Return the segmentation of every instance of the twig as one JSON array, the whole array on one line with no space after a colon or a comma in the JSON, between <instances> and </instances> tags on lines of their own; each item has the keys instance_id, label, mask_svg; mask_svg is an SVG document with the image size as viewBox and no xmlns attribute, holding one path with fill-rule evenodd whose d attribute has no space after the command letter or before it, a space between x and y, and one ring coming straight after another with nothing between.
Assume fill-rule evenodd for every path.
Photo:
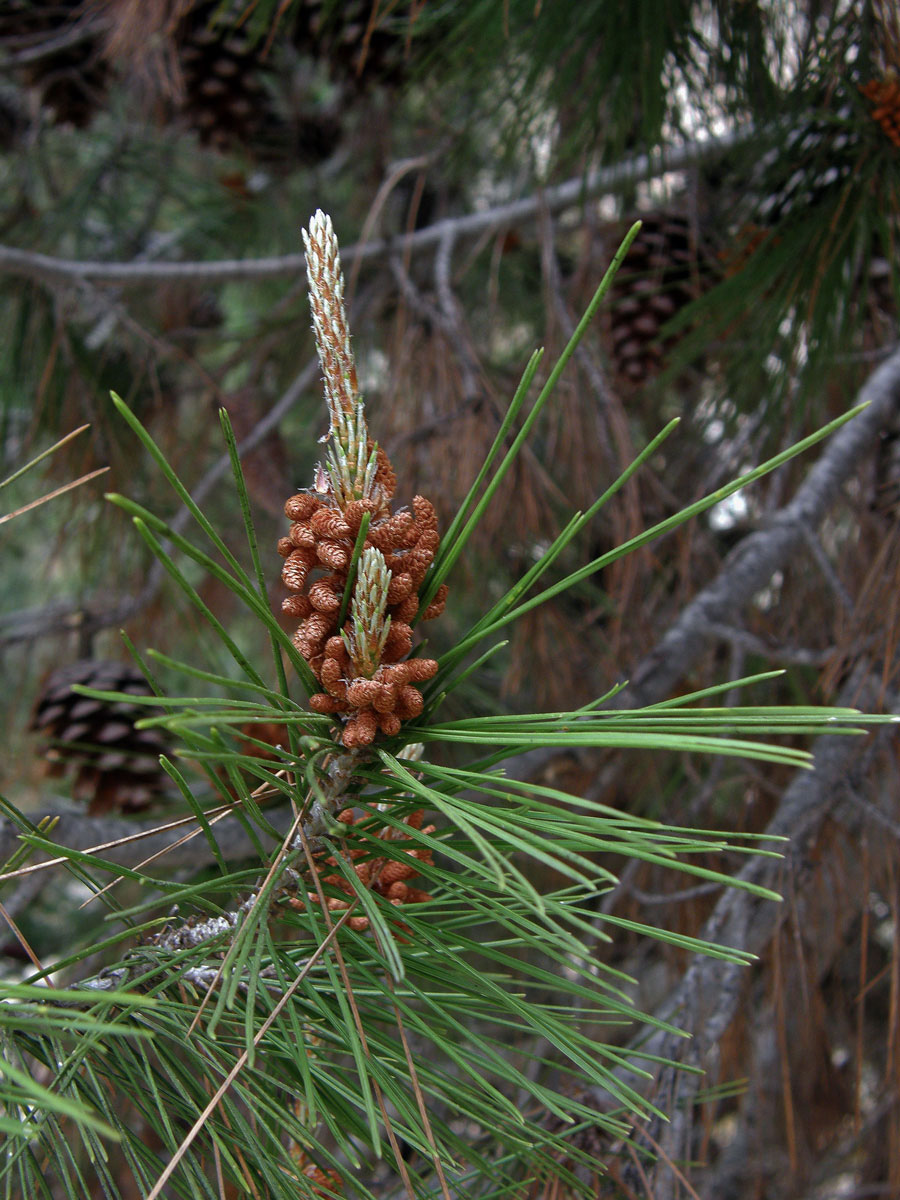
<instances>
[{"instance_id":1,"label":"twig","mask_svg":"<svg viewBox=\"0 0 900 1200\"><path fill-rule=\"evenodd\" d=\"M93 15L89 18L65 25L61 31L48 34L41 32L39 42L7 54L5 65L20 66L49 57L87 41L96 40L108 29L109 23L106 19ZM15 42L15 38L4 38L3 43L7 47Z\"/></svg>"},{"instance_id":2,"label":"twig","mask_svg":"<svg viewBox=\"0 0 900 1200\"><path fill-rule=\"evenodd\" d=\"M263 881L239 907L199 925L185 921L175 925L159 938L157 943L170 949L184 949L238 929L243 913L271 892L275 879L290 870L289 863L301 851L308 853L328 831L330 819L346 802L348 787L363 756L357 750L334 755L321 782L315 800L309 797L300 813L288 807L266 814L271 825L284 832L280 850L270 865ZM67 840L71 848L102 855L117 864L139 868L148 862L147 843L155 844L161 836L164 843L153 851L152 859L165 855L169 868L185 865L196 867L211 854L210 848L193 840L202 830L195 828L187 838L183 834L184 827L197 825L191 815L155 829L134 831L134 823L126 820L85 818L74 829L81 837L92 834L85 846L71 845L71 835ZM210 824L215 824L217 845L222 858L233 859L256 854L256 845L242 823L227 817L221 809L205 815ZM83 982L79 986L104 990L128 980L129 970L125 966ZM32 875L66 863L64 856L31 864L0 877L0 881ZM0 821L0 858L8 857L19 847L10 822ZM201 965L197 979L204 979L207 990L219 980L224 964L213 967ZM124 826L130 832L115 836Z\"/></svg>"},{"instance_id":3,"label":"twig","mask_svg":"<svg viewBox=\"0 0 900 1200\"><path fill-rule=\"evenodd\" d=\"M833 646L822 649L771 644L743 629L721 622L711 622L708 629L709 638L720 638L737 646L749 653L785 664L824 667L836 652Z\"/></svg>"},{"instance_id":4,"label":"twig","mask_svg":"<svg viewBox=\"0 0 900 1200\"><path fill-rule=\"evenodd\" d=\"M668 893L648 893L633 885L629 885L626 890L629 894L643 906L669 905L694 900L721 891L723 885L718 883L708 883Z\"/></svg>"},{"instance_id":5,"label":"twig","mask_svg":"<svg viewBox=\"0 0 900 1200\"><path fill-rule=\"evenodd\" d=\"M374 1073L370 1076L370 1082L383 1119L387 1135L394 1154L394 1160L401 1174L409 1199L414 1200L415 1193L387 1108L383 1092ZM332 918L313 857L310 844L302 825L297 838L302 848L330 936L346 919L359 902L359 895L354 896L337 926L332 927ZM343 983L345 997L350 1008L364 1057L370 1061L371 1057L365 1029L339 942L335 941L333 953Z\"/></svg>"},{"instance_id":6,"label":"twig","mask_svg":"<svg viewBox=\"0 0 900 1200\"><path fill-rule=\"evenodd\" d=\"M196 818L192 815L161 824L157 816L147 823L121 817L93 816L67 811L56 813L49 809L40 814L57 818L52 833L52 841L67 849L98 854L121 866L134 867L149 855L167 851L167 866L174 870L198 866L212 860L209 848L184 840L186 828L196 828ZM233 816L223 816L216 824L216 840L223 858L234 861L256 856L257 851L244 822ZM22 831L7 818L0 818L0 861L6 861L20 848ZM62 865L66 860L64 855L52 860L33 863L0 877L0 882L45 871L52 865ZM286 806L266 813L267 820L279 831L288 829L291 819L291 810ZM264 842L269 840L262 830L257 834ZM207 815L208 820L220 811Z\"/></svg>"},{"instance_id":7,"label":"twig","mask_svg":"<svg viewBox=\"0 0 900 1200\"><path fill-rule=\"evenodd\" d=\"M418 156L398 161L393 164L386 178L382 182L371 204L361 231L359 246L364 246L368 241L372 231L390 195L402 179L410 172L416 170L423 171L428 165L429 159L425 156ZM355 293L360 268L365 258L362 254L357 254L348 279L347 296L349 303Z\"/></svg>"}]
</instances>

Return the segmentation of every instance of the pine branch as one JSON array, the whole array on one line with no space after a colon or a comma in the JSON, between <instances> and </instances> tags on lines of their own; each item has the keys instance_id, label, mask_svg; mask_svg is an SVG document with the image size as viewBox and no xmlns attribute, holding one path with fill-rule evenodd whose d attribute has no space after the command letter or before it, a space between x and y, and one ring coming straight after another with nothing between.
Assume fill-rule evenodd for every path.
<instances>
[{"instance_id":1,"label":"pine branch","mask_svg":"<svg viewBox=\"0 0 900 1200\"><path fill-rule=\"evenodd\" d=\"M108 31L110 24L109 20L98 13L90 13L76 22L64 24L59 32L55 31L39 34L40 40L33 44L9 51L4 57L4 66L20 67L55 55L85 43L95 42ZM6 48L14 43L14 39L6 38L2 40Z\"/></svg>"},{"instance_id":2,"label":"pine branch","mask_svg":"<svg viewBox=\"0 0 900 1200\"><path fill-rule=\"evenodd\" d=\"M634 671L622 702L637 707L666 698L704 650L716 625L735 625L735 617L769 582L775 572L785 566L837 500L841 487L866 456L875 449L880 432L891 424L900 410L900 349L896 349L865 382L854 403L870 405L829 440L820 457L790 503L778 512L767 527L748 535L727 557L718 576L685 608L670 629Z\"/></svg>"},{"instance_id":3,"label":"pine branch","mask_svg":"<svg viewBox=\"0 0 900 1200\"><path fill-rule=\"evenodd\" d=\"M751 128L700 140L657 153L637 155L505 205L442 220L400 238L368 241L341 250L346 263L384 259L400 246L405 252L452 244L453 239L472 237L534 219L544 210L555 212L632 187L635 183L713 160L756 137L755 131ZM301 252L272 257L212 262L177 262L167 263L79 261L59 258L0 244L0 273L20 275L51 287L89 282L134 286L163 281L221 282L302 275L305 270L305 256Z\"/></svg>"},{"instance_id":4,"label":"pine branch","mask_svg":"<svg viewBox=\"0 0 900 1200\"><path fill-rule=\"evenodd\" d=\"M792 903L779 906L743 890L727 889L702 930L702 938L762 956L797 908L822 906L824 896L845 906L846 894L828 874L846 870L846 855L857 845L868 816L866 804L859 802L867 767L875 750L897 740L897 726L887 726L868 739L822 736L814 748L813 770L799 773L785 793L765 834L788 839L784 859L753 858L736 878L788 895ZM656 1015L692 1035L687 1040L647 1026L632 1041L647 1055L663 1055L675 1065L665 1067L655 1081L654 1100L672 1119L667 1129L658 1123L650 1130L663 1152L653 1172L653 1200L672 1200L683 1194L666 1160L689 1161L694 1099L706 1077L681 1070L685 1066L709 1068L714 1062L717 1046L742 1007L752 976L742 965L720 962L696 955L678 985L659 1008ZM887 711L899 711L900 699L896 691L885 697L882 685L884 664L861 664L843 688L840 703L868 706L881 700ZM839 826L840 863L809 853L831 819ZM833 949L841 944L838 918L834 913ZM867 903L867 890L861 889L859 904ZM890 803L896 796L881 796ZM896 819L896 801L891 812Z\"/></svg>"},{"instance_id":5,"label":"pine branch","mask_svg":"<svg viewBox=\"0 0 900 1200\"><path fill-rule=\"evenodd\" d=\"M139 869L150 861L162 858L168 871L195 868L215 859L211 849L192 815L169 823L158 822L137 829L132 821L114 817L72 817L72 813L59 813L50 836L62 846L100 856L116 864ZM270 870L284 871L287 864L278 860L303 848L317 850L323 836L329 833L337 812L347 804L347 789L361 760L358 750L335 755L320 782L315 797L310 796L299 817L290 805L266 813L270 826L288 838ZM233 862L258 856L260 842L266 848L276 843L262 829L251 836L246 822L227 814L227 810L206 814L214 833L219 858ZM257 886L249 900L223 916L198 927L191 920L178 923L159 944L168 950L196 945L223 932L237 928L241 915L263 890ZM19 879L19 886L5 904L5 913L14 919L24 906L33 902L49 878L49 869L66 864L66 855L53 859L44 858L1 877L0 882ZM20 829L10 819L0 816L0 862L10 859L20 847ZM102 974L96 980L80 986L117 987L127 976L127 968Z\"/></svg>"},{"instance_id":6,"label":"pine branch","mask_svg":"<svg viewBox=\"0 0 900 1200\"><path fill-rule=\"evenodd\" d=\"M749 868L734 879L681 859L707 843L700 833L685 837L682 829L648 829L637 819L627 838L618 821L607 814L559 811L558 799L541 788L521 789L529 804L520 803L512 784L508 795L496 792L497 779L485 770L483 761L470 770L448 768L421 758L419 772L411 773L398 761L406 747L383 741L371 753L372 772L363 769L371 752L346 753L343 748L366 747L381 733L396 738L403 720L414 720L423 713L426 699L411 685L412 697L389 692L393 679L375 680L378 670L399 670L400 658L406 683L426 682L440 669L436 661L406 656L412 647L409 625L390 651L387 649L389 596L395 559L411 566L397 605L410 601L409 618L417 613L419 594L413 590L433 562L438 540L433 510L421 496L413 501L415 516L397 522L389 510L396 480L387 460L378 460L373 478L384 490L384 512L373 502L380 545L363 546L372 513L359 508L364 500L344 498L342 503L333 478L330 487L318 477L315 491L300 492L288 501L291 535L279 541L279 551L286 560L285 582L304 603L295 605L300 618L312 617L312 588L319 588L321 580L315 580L306 594L309 570L319 560L336 574L326 596L321 589L314 596L323 605L294 643L327 692L315 693L309 703L315 713L352 713L339 724L302 718L281 778L273 780L270 767L258 772L266 781L249 797L242 785L248 815L257 816L255 802L275 785L297 799L286 831L268 829L270 840L278 847L274 855L266 843L253 849L268 863L245 872L224 872L217 893L224 896L225 912L217 904L204 920L193 915L149 937L131 957L120 962L108 976L83 984L103 1001L107 988L137 981L132 966L149 968L154 988L168 988L166 962L158 962L167 953L178 956L179 969L188 973L174 976L205 992L197 1011L184 998L172 1008L190 1035L198 1030L207 1003L213 1010L204 1027L210 1045L225 1020L237 1030L241 1024L240 1014L229 1015L240 993L243 1008L244 1047L229 1069L219 1071L218 1087L211 1100L205 1092L185 1111L186 1119L196 1117L187 1136L176 1140L167 1128L166 1164L149 1196L160 1194L169 1176L182 1167L193 1172L201 1165L190 1143L202 1134L204 1138L231 1137L234 1124L227 1105L245 1102L230 1088L256 1050L265 1055L274 1080L280 1072L295 1080L308 1042L320 1046L326 1030L339 1031L357 1060L358 1089L350 1088L345 1109L358 1112L361 1141L375 1153L385 1128L389 1135L396 1110L421 1143L425 1139L434 1151L438 1175L442 1164L450 1164L456 1136L440 1127L442 1105L449 1111L476 1114L494 1148L505 1146L504 1116L516 1123L509 1153L515 1155L516 1170L549 1169L562 1180L568 1171L560 1138L532 1120L524 1137L518 1123L523 1107L506 1100L488 1076L495 1071L506 1085L545 1104L548 1113L591 1117L609 1138L626 1137L624 1122L607 1114L592 1115L580 1102L573 1103L542 1087L532 1087L515 1065L488 1043L477 1031L482 1012L508 1014L527 1042L544 1035L566 1060L565 1069L583 1073L587 1086L615 1098L619 1110L646 1114L652 1110L643 1102L623 1069L619 1078L602 1062L589 1035L581 1033L587 1009L581 1004L532 1004L526 986L511 992L477 964L469 963L465 928L483 925L485 916L503 926L502 942L531 951L538 943L534 931L545 927L549 937L541 938L542 951L563 969L550 975L542 970L534 975L535 982L545 977L574 1000L593 997L577 980L568 978L567 963L589 959L590 949L571 932L591 927L579 914L569 931L570 903L574 896L596 896L597 884L611 878L603 869L593 878L594 863L588 856L607 846L631 857L692 872L700 877L761 892L760 880L768 880L771 859ZM410 732L423 741L458 740L474 745L499 746L503 754L515 746L533 743L689 749L742 754L774 761L804 761L803 751L717 735L746 730L753 736L760 732L757 710L725 715L701 714L699 728L692 729L693 716L679 712L599 713L580 709L581 721L572 721L570 714L546 713L528 717L483 717L437 725L426 716L424 727ZM359 420L345 439L339 422L351 407L359 409L347 330L337 329L335 314L323 307L318 321L319 353L331 401L333 436L345 458L362 466L369 435ZM298 962L289 956L296 953L296 939L288 939L285 946L269 940L268 917L282 904L309 917L308 927L297 917L298 927L316 933L316 908L331 931L324 941L318 939L318 955L345 921L353 934L372 929L380 958L375 970L336 944L327 960L323 958L320 980L308 978L315 956ZM403 1005L403 1029L399 1033L406 1047L406 1029L455 1063L472 1060L471 1075L485 1094L497 1101L484 1107L459 1089L456 1074L434 1066L427 1051L408 1056L408 1074L401 1064L399 1086L395 1069L386 1069L396 1056L392 1048L386 1061L375 1041L381 1037L382 1012L376 1004L377 992L393 1003L394 984L406 978L405 993L395 990ZM807 529L822 512L859 456L867 450L883 421L865 430L855 441L846 437L835 438L840 451L825 450L809 479L785 511L792 519L786 524ZM270 618L262 593L265 581L249 516L246 523L257 573L255 582L243 569L196 504L144 427L119 400L116 404L217 551L235 571L233 590L248 601L262 619ZM220 722L233 725L259 706L230 704L222 710L217 701L207 710L196 698L172 701L180 709L164 718L171 730L192 729L199 724L218 732ZM759 898L753 906L724 906L719 924L709 930L718 943L737 942L734 958L743 960L747 943L756 944L746 931L747 912L752 916L761 908ZM416 929L416 914L404 914L400 940L392 932L391 908L433 900L465 923L443 930L426 922ZM282 1036L262 1041L278 1014L295 992L316 1003L309 1008L313 1037L309 1038L295 1020L287 1047ZM571 888L543 896L512 860L521 851L573 882ZM813 713L803 708L788 716L776 709L765 732L807 733L848 714ZM465 876L443 871L432 859L434 826L420 828L425 805L433 805L450 824L451 836L441 835L440 848L467 872ZM287 684L281 672L282 694L272 693L211 612L202 609L265 702L279 704ZM390 828L405 828L389 811L396 800L415 802L417 825L411 814L406 827L425 843L408 849L388 846ZM607 277L532 409L532 424L612 277ZM343 849L325 837L339 811L354 824L353 806L360 800L370 810ZM244 756L221 752L221 740L200 741L196 756L229 772L239 772ZM716 1015L730 1003L733 988L723 1003L711 998L709 990L692 984L676 1016L693 1019L695 1009L706 999ZM882 367L866 387L885 406L896 403L897 372ZM605 992L601 998L607 1016L649 1023L651 1018L627 1010L626 1002L616 998L617 988ZM208 914L206 880L176 884L174 895L187 897ZM133 504L134 510L147 514L140 527L149 534L150 523L192 557L194 548L161 521ZM345 628L342 608L337 627L348 639L337 636L322 614L335 613L342 594L350 597L352 630ZM404 879L419 874L419 868L436 877L446 896L408 887ZM264 1104L268 1081L244 1072L243 1084L249 1091L246 1104ZM103 860L121 850L121 845L89 846L97 868L119 874L113 862ZM409 1084L418 1096L437 1097L435 1109L425 1118L424 1101L418 1105L418 1116L405 1112ZM295 1134L316 1149L320 1146L315 1128L300 1128L307 1119L299 1109L293 1111ZM274 989L281 994L265 1022L257 1028L256 1001ZM377 893L370 889L387 883L381 851L401 862L401 876ZM151 544L192 601L196 596L155 539ZM690 953L704 951L728 958L729 954L706 941L681 938ZM807 799L799 805L802 828L822 818ZM443 277L446 292L449 277L450 242L445 243L446 255L437 254L438 274ZM460 793L468 786L481 795L502 800L502 806L469 799ZM511 421L537 365L536 355L513 404ZM429 994L423 993L414 973L405 970L404 958L420 967ZM476 1002L472 1028L461 1026L470 993ZM275 1143L285 1153L283 1119L286 1114L278 1111ZM302 805L296 790L298 773L304 774L309 788ZM497 466L487 492L500 480L511 459L507 457ZM514 611L515 592L499 603L502 616ZM195 559L215 574L218 564L198 551ZM375 848L378 865L375 885L366 841ZM518 453L531 426L527 422L509 453ZM325 997L321 985L330 980L328 1010L323 1012L317 1002ZM710 849L723 851L729 848L717 835L708 843ZM683 1112L677 1108L682 1096L677 1091L670 1097L679 1122ZM419 1018L419 1001L429 1000L427 1021ZM308 876L295 869L303 851L309 872ZM265 1164L262 1145L251 1147L250 1154ZM329 913L340 909L345 914L333 929ZM246 515L246 495L236 469L242 506ZM328 287L339 299L343 284L332 281ZM715 1037L715 1021L705 1023L704 1034ZM139 846L138 868L145 861L147 845ZM366 915L349 916L353 905L359 903ZM350 547L362 548L358 570ZM340 1150L352 1161L354 1154L348 1141ZM744 478L753 478L772 467L770 462ZM348 476L348 495L355 495L355 477ZM178 783L187 794L189 784L171 769ZM636 461L635 468L653 451L656 441ZM462 547L466 531L458 532L454 547ZM487 1162L477 1164L475 1172L487 1175ZM145 1061L138 1071L154 1080ZM422 527L413 535L407 528L418 520ZM390 1138L398 1166L402 1153ZM192 872L200 865L195 852L190 861ZM35 873L32 867L14 873L19 877ZM423 600L424 616L437 615ZM679 515L678 520L701 508L696 505ZM409 953L400 947L420 939ZM523 958L523 979L532 971ZM364 790L368 784L378 783L378 792ZM485 1062L477 1062L479 1051L487 1050ZM310 554L311 540L323 553ZM749 594L746 580L741 581L742 596ZM215 855L224 868L221 844ZM348 1046L340 1043L336 1049L345 1056ZM707 504L722 497L720 492L706 499ZM318 1110L327 1113L323 1095ZM612 1055L618 1065L628 1057ZM329 1159L347 1174L340 1160ZM152 896L148 906L156 907L158 897ZM94 840L97 836L97 823L91 823ZM203 1080L207 1079L204 1066L198 1065ZM185 1039L176 1040L179 1055ZM729 924L738 913L738 928ZM550 1138L545 1150L540 1135ZM388 981L379 983L383 968ZM327 895L326 886L340 893ZM790 450L774 460L781 463ZM505 892L501 905L496 893ZM146 912L147 903L134 911ZM676 1074L673 1088L681 1087ZM380 1117L372 1100L377 1097ZM660 527L646 536L658 536ZM653 1046L655 1031L646 1045ZM440 983L447 973L447 988ZM358 537L350 521L356 520ZM564 579L559 587L565 587L571 579ZM763 912L759 924L769 920ZM310 842L321 837L317 848Z\"/></svg>"},{"instance_id":7,"label":"pine branch","mask_svg":"<svg viewBox=\"0 0 900 1200\"><path fill-rule=\"evenodd\" d=\"M638 707L667 698L677 681L689 673L710 638L722 636L723 627L737 633L736 614L742 611L747 599L762 589L832 506L844 481L875 446L880 433L900 407L900 349L872 374L855 401L870 403L868 408L837 433L827 444L819 460L790 503L773 520L769 527L749 535L728 557L718 577L696 597L634 672L632 684L613 703ZM63 813L57 835L63 843L78 849L152 831L159 822L83 816ZM176 869L189 862L198 865L212 860L206 843L193 842L185 852L167 851L167 863ZM148 851L139 840L118 848L116 861L129 866L167 844L159 834ZM43 609L37 614L13 614L19 627L6 638L36 636L48 626ZM240 859L250 848L243 831L234 822L223 824L223 835L237 840L222 847L226 858ZM0 859L8 858L17 845L17 831L0 817ZM533 772L536 762L557 751L550 749L523 755L512 765L522 778ZM53 623L58 629L68 613L74 625L74 608L61 613L55 605ZM287 817L287 810L266 815L279 829ZM287 402L299 386L299 378L276 408ZM316 366L310 364L302 373L303 380ZM173 844L181 835L172 834L167 840Z\"/></svg>"}]
</instances>

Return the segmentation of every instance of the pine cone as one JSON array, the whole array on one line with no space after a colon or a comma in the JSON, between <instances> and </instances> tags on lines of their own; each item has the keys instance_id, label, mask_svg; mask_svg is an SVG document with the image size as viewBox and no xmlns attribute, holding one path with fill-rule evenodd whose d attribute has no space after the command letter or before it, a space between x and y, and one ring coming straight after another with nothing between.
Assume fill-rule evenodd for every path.
<instances>
[{"instance_id":1,"label":"pine cone","mask_svg":"<svg viewBox=\"0 0 900 1200\"><path fill-rule=\"evenodd\" d=\"M847 199L861 164L880 147L882 134L870 121L858 96L838 87L831 98L805 112L783 142L759 160L748 192L750 200L743 239L739 238L726 271L742 266L759 244L773 238L789 243L793 229L800 229L821 217L813 212L818 208L836 233L852 218L853 202ZM878 346L895 335L896 305L893 289L892 248L885 247L881 232L874 233L869 247L852 265L857 274L851 285L855 302L866 312L867 343ZM892 106L900 95L891 91L890 101L871 114L889 134L900 110ZM896 236L896 217L885 208L886 226ZM871 88L861 88L864 96L875 95Z\"/></svg>"},{"instance_id":2,"label":"pine cone","mask_svg":"<svg viewBox=\"0 0 900 1200\"><path fill-rule=\"evenodd\" d=\"M755 181L751 189L758 197L748 219L764 228L774 228L790 219L802 220L811 208L830 201L844 186L856 167L863 150L863 131L857 105L850 104L844 93L844 102L830 105L823 100L821 107L811 107L788 133L784 143L773 148L759 160L755 170Z\"/></svg>"},{"instance_id":3,"label":"pine cone","mask_svg":"<svg viewBox=\"0 0 900 1200\"><path fill-rule=\"evenodd\" d=\"M204 143L224 152L238 146L251 146L278 124L262 80L267 68L263 56L265 44L251 37L233 13L221 11L221 4L214 1L192 7L176 30L177 53L182 75L184 98L181 111Z\"/></svg>"},{"instance_id":4,"label":"pine cone","mask_svg":"<svg viewBox=\"0 0 900 1200\"><path fill-rule=\"evenodd\" d=\"M164 736L157 730L136 730L135 722L148 714L145 707L125 701L106 701L83 696L71 691L73 683L104 691L124 692L138 697L153 694L142 676L126 664L92 660L83 660L54 671L45 682L31 725L51 742L46 757L47 773L56 777L74 772L73 796L88 803L88 812L95 814L116 810L137 811L149 806L154 797L168 789L169 781L157 758L168 749Z\"/></svg>"},{"instance_id":5,"label":"pine cone","mask_svg":"<svg viewBox=\"0 0 900 1200\"><path fill-rule=\"evenodd\" d=\"M612 363L621 382L639 386L663 366L665 354L677 338L662 338L661 329L712 283L714 260L705 244L698 246L690 221L678 212L659 212L641 216L642 227L632 244L611 291L609 311L609 335Z\"/></svg>"}]
</instances>

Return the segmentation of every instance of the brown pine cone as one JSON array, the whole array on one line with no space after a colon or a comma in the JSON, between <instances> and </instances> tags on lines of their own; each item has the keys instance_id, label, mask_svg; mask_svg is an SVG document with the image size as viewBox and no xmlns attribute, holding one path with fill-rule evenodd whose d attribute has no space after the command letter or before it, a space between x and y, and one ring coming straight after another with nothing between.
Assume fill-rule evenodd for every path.
<instances>
[{"instance_id":1,"label":"brown pine cone","mask_svg":"<svg viewBox=\"0 0 900 1200\"><path fill-rule=\"evenodd\" d=\"M170 780L159 764L159 756L171 750L165 735L158 729L137 730L134 723L148 715L148 708L125 700L109 701L85 697L70 690L76 684L102 691L122 692L139 697L154 694L143 677L129 664L97 660L83 660L55 670L45 681L31 723L49 742L45 762L49 776L74 775L73 796L87 803L91 814L113 811L138 811L147 807L156 797L169 790Z\"/></svg>"}]
</instances>

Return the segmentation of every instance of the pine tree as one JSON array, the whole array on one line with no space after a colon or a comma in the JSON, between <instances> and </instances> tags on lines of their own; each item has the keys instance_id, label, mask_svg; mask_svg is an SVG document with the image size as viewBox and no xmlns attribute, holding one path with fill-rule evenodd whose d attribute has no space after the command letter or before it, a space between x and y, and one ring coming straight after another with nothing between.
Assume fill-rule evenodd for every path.
<instances>
[{"instance_id":1,"label":"pine tree","mask_svg":"<svg viewBox=\"0 0 900 1200\"><path fill-rule=\"evenodd\" d=\"M13 510L108 463L112 507L91 483L6 525L1 626L8 752L4 794L23 811L3 845L18 870L41 848L67 859L73 883L47 868L7 881L14 953L103 999L99 1008L47 1006L23 984L8 1053L14 1133L34 1111L47 1119L6 1161L9 1195L147 1194L242 1053L247 1061L166 1185L190 1195L252 1183L258 1194L401 1194L442 1195L517 1195L679 1194L678 1162L698 1195L807 1197L845 1177L860 1191L900 1186L895 1090L892 827L899 821L888 728L872 741L822 738L807 786L790 775L821 705L896 706L897 121L898 29L895 5L863 0L846 5L686 4L283 4L98 3L13 6L0 23L4 59L0 258L4 476L88 418L92 427L9 488ZM43 778L44 744L28 728L42 678L84 656L123 662L122 627L146 687L138 734L167 755L152 816L82 815L55 796L78 782ZM322 205L344 243L345 307L366 431L339 405L325 450L317 364L296 226ZM759 714L780 737L773 761L685 755L727 718L696 715L688 698L746 675L756 684L695 702L727 705L739 741ZM848 413L857 394L871 406L808 456L730 496L715 490ZM533 419L518 383L532 346L568 363ZM594 321L566 348L624 232L644 221ZM216 412L230 413L247 481L232 489ZM753 974L699 954L719 939L761 956ZM792 838L786 863L741 853L765 833ZM275 850L309 794L322 824L296 830L284 863ZM792 897L788 906L715 887L732 879ZM620 1065L641 1050L658 1057L655 1086ZM373 467L381 498L353 495L352 469ZM619 1004L630 975L646 1024ZM126 704L120 686L102 686L90 705ZM490 503L469 487L486 458ZM604 744L607 713L629 749ZM670 1039L654 1020L685 1027L693 1041ZM126 875L77 917L83 897ZM291 1000L261 1029L307 964ZM30 826L54 810L54 833ZM672 858L700 875L678 880Z\"/></svg>"}]
</instances>

